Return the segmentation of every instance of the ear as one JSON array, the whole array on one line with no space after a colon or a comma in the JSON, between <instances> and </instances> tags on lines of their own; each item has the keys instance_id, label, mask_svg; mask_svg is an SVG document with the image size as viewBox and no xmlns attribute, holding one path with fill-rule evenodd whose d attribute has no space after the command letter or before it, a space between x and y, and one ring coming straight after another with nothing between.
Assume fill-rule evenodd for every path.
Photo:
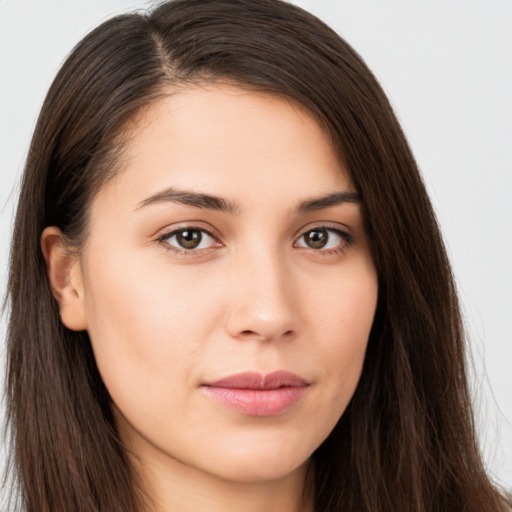
<instances>
[{"instance_id":1,"label":"ear","mask_svg":"<svg viewBox=\"0 0 512 512\"><path fill-rule=\"evenodd\" d=\"M78 256L70 251L59 228L53 226L45 229L41 236L41 247L46 263L48 275L52 292L59 305L61 319L64 325L72 330L79 331L87 329L87 321L82 270Z\"/></svg>"}]
</instances>

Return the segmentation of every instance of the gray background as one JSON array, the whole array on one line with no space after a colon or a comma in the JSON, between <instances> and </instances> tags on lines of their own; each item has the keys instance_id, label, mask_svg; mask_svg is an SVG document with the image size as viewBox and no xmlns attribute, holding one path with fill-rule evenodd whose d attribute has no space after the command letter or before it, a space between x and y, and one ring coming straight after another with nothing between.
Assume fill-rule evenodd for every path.
<instances>
[{"instance_id":1,"label":"gray background","mask_svg":"<svg viewBox=\"0 0 512 512\"><path fill-rule=\"evenodd\" d=\"M512 0L477 1L473 0L401 0L296 0L298 4L322 18L352 44L376 74L390 98L404 127L423 173L442 226L455 271L470 336L473 365L472 379L480 438L489 470L498 481L512 488L512 317ZM0 292L5 291L9 239L18 183L37 114L50 83L64 58L78 40L101 21L116 13L151 6L152 2L121 0L70 1L66 0L0 0ZM0 321L0 358L4 355L5 321ZM0 468L4 456L0 446Z\"/></svg>"}]
</instances>

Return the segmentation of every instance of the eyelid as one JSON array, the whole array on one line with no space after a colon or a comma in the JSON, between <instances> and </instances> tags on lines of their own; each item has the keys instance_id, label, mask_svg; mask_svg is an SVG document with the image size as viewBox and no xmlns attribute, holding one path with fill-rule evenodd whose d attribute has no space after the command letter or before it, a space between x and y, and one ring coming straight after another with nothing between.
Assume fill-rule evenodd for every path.
<instances>
[{"instance_id":1,"label":"eyelid","mask_svg":"<svg viewBox=\"0 0 512 512\"><path fill-rule=\"evenodd\" d=\"M156 241L165 247L165 249L174 252L178 254L189 255L196 253L203 253L211 249L217 248L223 245L220 241L220 237L212 227L204 224L201 222L185 222L162 229L156 236ZM179 233L187 230L194 231L199 231L205 233L216 242L210 247L198 249L193 248L189 249L173 245L165 240Z\"/></svg>"},{"instance_id":2,"label":"eyelid","mask_svg":"<svg viewBox=\"0 0 512 512\"><path fill-rule=\"evenodd\" d=\"M220 239L220 235L217 230L207 223L203 221L195 220L189 221L180 221L173 224L167 226L158 230L153 236L156 239L162 238L170 235L176 232L187 230L187 229L192 230L204 231L205 232L213 237L218 240Z\"/></svg>"},{"instance_id":3,"label":"eyelid","mask_svg":"<svg viewBox=\"0 0 512 512\"><path fill-rule=\"evenodd\" d=\"M299 248L309 250L318 253L329 254L338 252L342 252L354 242L354 238L349 227L338 223L328 222L318 222L302 228L295 238L294 246ZM337 247L324 249L323 248L317 249L297 245L300 239L309 232L316 230L324 230L329 232L333 232L344 240L344 243Z\"/></svg>"},{"instance_id":4,"label":"eyelid","mask_svg":"<svg viewBox=\"0 0 512 512\"><path fill-rule=\"evenodd\" d=\"M317 229L319 230L323 229L328 230L335 231L351 239L353 239L352 231L350 227L344 224L330 221L319 221L307 225L301 228L296 232L295 239L298 239L306 233L313 230Z\"/></svg>"}]
</instances>

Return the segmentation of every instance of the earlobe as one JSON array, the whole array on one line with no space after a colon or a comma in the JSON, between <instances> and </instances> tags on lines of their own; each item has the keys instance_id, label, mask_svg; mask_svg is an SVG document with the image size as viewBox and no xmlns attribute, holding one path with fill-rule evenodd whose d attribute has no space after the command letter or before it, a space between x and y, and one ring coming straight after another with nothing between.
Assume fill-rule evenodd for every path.
<instances>
[{"instance_id":1,"label":"earlobe","mask_svg":"<svg viewBox=\"0 0 512 512\"><path fill-rule=\"evenodd\" d=\"M41 236L41 247L46 263L48 276L52 292L59 305L61 319L64 325L72 330L79 331L87 329L87 322L82 271L79 258L76 254L70 251L59 228L52 226L45 229Z\"/></svg>"}]
</instances>

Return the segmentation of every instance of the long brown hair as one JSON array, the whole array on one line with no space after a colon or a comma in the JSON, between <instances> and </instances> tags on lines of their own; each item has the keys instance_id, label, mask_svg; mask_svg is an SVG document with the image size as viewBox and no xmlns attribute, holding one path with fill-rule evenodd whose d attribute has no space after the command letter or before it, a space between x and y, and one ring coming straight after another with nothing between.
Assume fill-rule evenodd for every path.
<instances>
[{"instance_id":1,"label":"long brown hair","mask_svg":"<svg viewBox=\"0 0 512 512\"><path fill-rule=\"evenodd\" d=\"M316 511L410 512L502 511L511 503L492 486L484 470L477 445L466 376L463 334L453 279L437 224L411 151L384 93L363 61L345 41L312 15L279 0L178 0L165 3L148 14L129 14L110 19L84 38L65 62L48 93L36 127L25 168L12 243L8 290L10 317L8 332L8 419L12 435L13 459L23 508L28 512L135 512L143 509L142 494L115 429L108 394L97 370L87 333L70 331L60 323L58 307L50 289L39 241L44 227L57 225L72 245L79 248L87 234L88 207L99 188L116 173L130 119L174 86L195 82L224 81L290 98L307 107L330 135L363 199L364 214L379 279L379 300L360 383L347 410L327 440L313 454Z\"/></svg>"}]
</instances>

